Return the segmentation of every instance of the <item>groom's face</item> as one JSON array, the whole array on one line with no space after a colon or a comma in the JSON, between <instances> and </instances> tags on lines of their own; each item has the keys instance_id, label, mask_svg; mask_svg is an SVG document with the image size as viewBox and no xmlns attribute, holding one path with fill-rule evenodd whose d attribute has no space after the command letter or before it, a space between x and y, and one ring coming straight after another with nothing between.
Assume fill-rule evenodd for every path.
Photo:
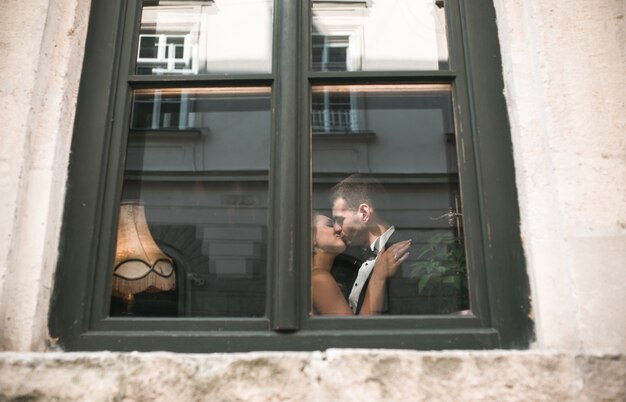
<instances>
[{"instance_id":1,"label":"groom's face","mask_svg":"<svg viewBox=\"0 0 626 402\"><path fill-rule=\"evenodd\" d=\"M366 246L368 241L368 232L367 227L361 215L356 209L347 207L345 198L338 198L333 201L332 212L335 223L335 229L340 231L340 235L342 239L347 245L356 246Z\"/></svg>"}]
</instances>

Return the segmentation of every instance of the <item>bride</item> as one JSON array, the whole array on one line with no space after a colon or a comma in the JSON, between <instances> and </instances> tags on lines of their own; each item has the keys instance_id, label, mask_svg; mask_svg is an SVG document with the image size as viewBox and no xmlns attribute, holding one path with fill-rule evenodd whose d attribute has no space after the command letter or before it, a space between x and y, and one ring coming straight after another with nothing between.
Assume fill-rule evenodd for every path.
<instances>
[{"instance_id":1,"label":"bride","mask_svg":"<svg viewBox=\"0 0 626 402\"><path fill-rule=\"evenodd\" d=\"M314 314L333 315L354 315L354 314L335 279L331 274L331 269L335 257L344 251L346 246L340 236L340 232L335 229L332 218L314 212L312 229L313 247L311 281L311 291ZM372 272L365 295L365 299L359 315L366 315L379 314L383 307L386 280L394 275L400 265L408 256L408 249L411 241L403 241L394 244L387 249L383 248L376 258L375 266ZM396 261L393 256L399 256Z\"/></svg>"}]
</instances>

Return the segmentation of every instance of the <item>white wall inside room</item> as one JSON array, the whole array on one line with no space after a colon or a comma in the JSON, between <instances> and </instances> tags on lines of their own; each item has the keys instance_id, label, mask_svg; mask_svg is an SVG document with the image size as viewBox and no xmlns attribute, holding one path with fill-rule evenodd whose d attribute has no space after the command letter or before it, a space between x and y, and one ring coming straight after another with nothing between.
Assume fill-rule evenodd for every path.
<instances>
[{"instance_id":1,"label":"white wall inside room","mask_svg":"<svg viewBox=\"0 0 626 402\"><path fill-rule=\"evenodd\" d=\"M552 2L536 0L495 0L502 53L505 89L511 127L525 252L530 279L538 349L620 353L626 352L626 309L622 297L626 274L626 143L625 132L626 80L626 4L623 0ZM4 0L0 17L0 119L0 217L0 350L29 351L45 349L50 291L57 259L70 142L88 14L88 3L76 0L33 0L27 6L17 0Z\"/></svg>"}]
</instances>

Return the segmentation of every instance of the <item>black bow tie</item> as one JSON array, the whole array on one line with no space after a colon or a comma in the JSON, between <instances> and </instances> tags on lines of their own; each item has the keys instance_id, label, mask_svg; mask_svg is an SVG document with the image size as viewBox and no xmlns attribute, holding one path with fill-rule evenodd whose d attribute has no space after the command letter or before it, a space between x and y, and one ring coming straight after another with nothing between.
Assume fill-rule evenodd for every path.
<instances>
[{"instance_id":1,"label":"black bow tie","mask_svg":"<svg viewBox=\"0 0 626 402\"><path fill-rule=\"evenodd\" d=\"M374 251L372 251L370 247L367 247L362 250L362 258L364 261L371 260L375 259L377 255Z\"/></svg>"}]
</instances>

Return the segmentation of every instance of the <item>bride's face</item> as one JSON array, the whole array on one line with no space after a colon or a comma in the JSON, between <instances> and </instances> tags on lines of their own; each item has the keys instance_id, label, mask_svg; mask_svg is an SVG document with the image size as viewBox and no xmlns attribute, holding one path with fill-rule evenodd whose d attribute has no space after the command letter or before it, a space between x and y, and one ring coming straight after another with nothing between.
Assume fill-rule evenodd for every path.
<instances>
[{"instance_id":1,"label":"bride's face","mask_svg":"<svg viewBox=\"0 0 626 402\"><path fill-rule=\"evenodd\" d=\"M340 231L335 230L333 222L329 217L322 215L315 215L315 247L329 253L338 254L345 250L346 246L340 236Z\"/></svg>"}]
</instances>

